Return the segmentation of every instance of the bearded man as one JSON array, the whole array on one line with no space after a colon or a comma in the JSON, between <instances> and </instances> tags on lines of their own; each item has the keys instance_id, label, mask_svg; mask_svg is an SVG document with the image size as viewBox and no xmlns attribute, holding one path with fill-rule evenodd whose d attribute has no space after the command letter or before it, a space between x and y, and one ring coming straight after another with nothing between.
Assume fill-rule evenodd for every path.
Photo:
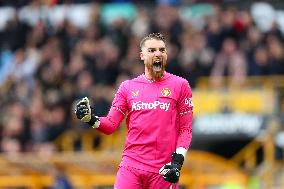
<instances>
[{"instance_id":1,"label":"bearded man","mask_svg":"<svg viewBox=\"0 0 284 189\"><path fill-rule=\"evenodd\" d=\"M98 117L93 114L94 107L91 106L87 97L83 98L76 106L75 112L78 119L88 124L100 132L107 134L111 134L117 129L126 115L126 125L128 130L121 161L114 186L115 189L163 189L170 188L175 189L179 187L178 183L183 162L191 141L192 135L192 124L193 108L191 88L186 80L165 71L167 60L166 40L161 33L152 33L141 40L140 45L141 50L140 54L140 58L144 63L146 72L133 79L122 82L116 94L109 112L106 117Z\"/></svg>"}]
</instances>

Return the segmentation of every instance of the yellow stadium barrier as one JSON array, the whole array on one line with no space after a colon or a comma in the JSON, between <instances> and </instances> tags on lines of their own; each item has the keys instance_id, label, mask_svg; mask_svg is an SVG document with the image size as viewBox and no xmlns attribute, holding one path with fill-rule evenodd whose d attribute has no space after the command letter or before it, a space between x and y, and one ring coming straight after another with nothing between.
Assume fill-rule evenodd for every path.
<instances>
[{"instance_id":1,"label":"yellow stadium barrier","mask_svg":"<svg viewBox=\"0 0 284 189\"><path fill-rule=\"evenodd\" d=\"M246 172L257 176L261 179L263 187L268 189L273 188L276 179L275 175L278 168L282 169L281 168L280 164L284 170L283 162L277 162L275 156L275 148L274 137L277 131L277 124L274 120L268 123L268 128L265 133L258 137L252 141L246 146L231 158L231 161L235 163L239 167L243 167ZM261 161L257 159L258 154L262 152L263 159Z\"/></svg>"},{"instance_id":2,"label":"yellow stadium barrier","mask_svg":"<svg viewBox=\"0 0 284 189\"><path fill-rule=\"evenodd\" d=\"M45 187L51 187L54 182L54 175L52 170L57 169L65 173L73 185L77 188L89 189L100 186L112 186L114 182L117 169L120 159L120 152L115 152L98 151L94 152L85 152L77 153L73 152L57 153L48 157L44 157L34 154L19 154L13 158L1 155L1 165L6 164L7 168L14 167L14 170L6 169L6 173L1 171L0 178L0 188L9 187L27 187L31 189L41 189ZM202 189L206 186L211 186L225 184L230 181L245 187L247 184L248 178L246 174L233 164L223 158L210 153L193 150L187 155L181 177L180 184L188 188ZM33 173L29 171L33 169Z\"/></svg>"},{"instance_id":3,"label":"yellow stadium barrier","mask_svg":"<svg viewBox=\"0 0 284 189\"><path fill-rule=\"evenodd\" d=\"M220 83L217 87L212 81L213 81L213 77L199 77L198 81L197 82L197 88L202 89L216 89L216 88L220 89L225 88L235 89L256 88L269 89L279 87L284 87L284 76L282 75L272 75L270 76L251 76L247 77L243 80L240 80L240 83L232 82L232 78L228 77L218 77L219 81L220 79Z\"/></svg>"},{"instance_id":4,"label":"yellow stadium barrier","mask_svg":"<svg viewBox=\"0 0 284 189\"><path fill-rule=\"evenodd\" d=\"M228 90L224 91L220 90L197 89L193 91L194 109L194 115L196 116L203 113L215 113L227 111L237 112L256 113L272 113L275 107L276 100L275 96L276 96L275 92L272 90L255 89L243 90Z\"/></svg>"}]
</instances>

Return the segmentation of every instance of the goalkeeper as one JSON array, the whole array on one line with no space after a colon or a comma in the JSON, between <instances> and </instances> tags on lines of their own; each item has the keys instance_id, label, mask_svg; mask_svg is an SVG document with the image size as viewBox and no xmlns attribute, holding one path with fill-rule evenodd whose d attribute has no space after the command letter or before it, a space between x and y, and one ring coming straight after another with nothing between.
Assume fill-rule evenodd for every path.
<instances>
[{"instance_id":1,"label":"goalkeeper","mask_svg":"<svg viewBox=\"0 0 284 189\"><path fill-rule=\"evenodd\" d=\"M162 34L158 33L152 33L141 40L140 45L141 50L140 55L140 59L144 62L145 68L145 72L136 78L122 82L116 94L109 112L106 117L98 117L93 114L93 109L87 97L83 98L76 106L75 111L77 118L99 131L106 134L112 134L119 126L126 115L126 121L128 132L117 175L114 188L119 189L159 189L178 188L178 183L185 156L189 147L192 136L192 117L193 109L191 88L186 80L165 71L167 59L167 53L165 40Z\"/></svg>"}]
</instances>

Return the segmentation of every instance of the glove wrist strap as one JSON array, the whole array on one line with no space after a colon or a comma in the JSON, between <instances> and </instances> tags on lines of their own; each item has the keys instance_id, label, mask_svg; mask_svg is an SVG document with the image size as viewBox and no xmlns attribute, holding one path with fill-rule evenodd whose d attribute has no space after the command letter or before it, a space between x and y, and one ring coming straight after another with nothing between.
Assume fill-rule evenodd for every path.
<instances>
[{"instance_id":1,"label":"glove wrist strap","mask_svg":"<svg viewBox=\"0 0 284 189\"><path fill-rule=\"evenodd\" d=\"M172 155L172 162L178 164L180 167L181 168L183 164L184 160L184 156L181 154L177 154L175 151Z\"/></svg>"},{"instance_id":2,"label":"glove wrist strap","mask_svg":"<svg viewBox=\"0 0 284 189\"><path fill-rule=\"evenodd\" d=\"M92 115L90 121L87 123L94 128L98 128L99 126L99 117L97 116Z\"/></svg>"}]
</instances>

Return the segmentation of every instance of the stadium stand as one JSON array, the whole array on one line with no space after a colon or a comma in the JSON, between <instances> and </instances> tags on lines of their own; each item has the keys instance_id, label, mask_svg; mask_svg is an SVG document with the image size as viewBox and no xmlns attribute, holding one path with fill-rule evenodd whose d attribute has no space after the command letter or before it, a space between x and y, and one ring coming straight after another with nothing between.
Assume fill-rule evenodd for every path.
<instances>
[{"instance_id":1,"label":"stadium stand","mask_svg":"<svg viewBox=\"0 0 284 189\"><path fill-rule=\"evenodd\" d=\"M0 166L0 188L42 189L54 187L58 177L63 182L72 184L76 188L112 188L124 141L125 131L124 123L114 135L106 136L91 131L74 117L74 105L80 97L89 96L95 105L96 115L105 115L118 86L123 80L135 77L143 71L143 65L139 64L138 45L141 37L150 32L163 32L169 41L169 54L168 71L186 78L193 88L195 111L192 146L187 157L181 179L182 188L205 189L280 189L284 188L284 59L283 37L284 33L283 14L284 3L274 0L268 2L218 0L210 1L167 1L161 0L149 1L123 0L119 1L61 0L40 1L28 0L20 0L14 1L0 0Z\"/></svg>"}]
</instances>

